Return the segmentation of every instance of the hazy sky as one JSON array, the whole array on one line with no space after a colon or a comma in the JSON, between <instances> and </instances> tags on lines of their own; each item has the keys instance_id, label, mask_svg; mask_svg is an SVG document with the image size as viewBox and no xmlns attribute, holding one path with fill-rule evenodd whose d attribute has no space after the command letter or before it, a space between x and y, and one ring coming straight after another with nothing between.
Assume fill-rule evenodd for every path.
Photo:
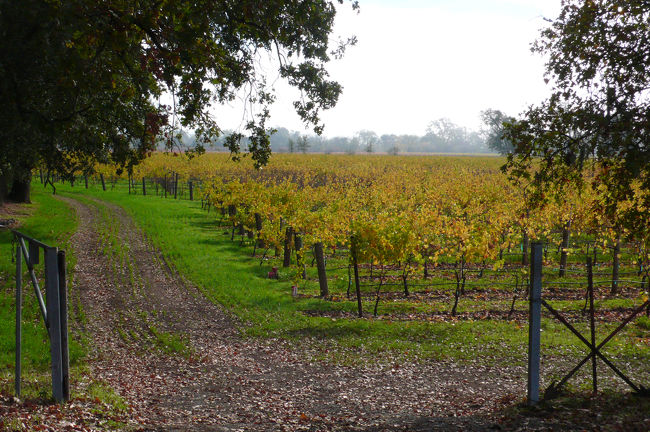
<instances>
[{"instance_id":1,"label":"hazy sky","mask_svg":"<svg viewBox=\"0 0 650 432\"><path fill-rule=\"evenodd\" d=\"M337 106L323 114L326 136L351 135L364 128L378 133L423 134L431 121L445 116L455 123L473 129L480 128L479 111L489 108L498 109L515 116L529 105L541 101L549 91L543 80L543 58L530 52L530 45L546 22L542 18L554 18L559 11L560 0L360 0L361 12L356 15L347 3L341 8L336 20L335 35L345 36L356 35L359 43L348 50L343 60L332 60L328 68L332 77L343 85L344 90ZM272 107L272 125L303 131L303 127L291 104L297 95L280 83L275 84L279 99ZM218 111L221 118L229 123L226 127L236 127L241 120L241 107L224 107Z\"/></svg>"}]
</instances>

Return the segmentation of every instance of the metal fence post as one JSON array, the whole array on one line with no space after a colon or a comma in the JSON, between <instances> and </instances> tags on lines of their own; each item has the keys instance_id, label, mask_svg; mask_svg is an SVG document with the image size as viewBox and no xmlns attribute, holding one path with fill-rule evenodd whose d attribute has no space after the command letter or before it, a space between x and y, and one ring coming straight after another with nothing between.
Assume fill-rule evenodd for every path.
<instances>
[{"instance_id":1,"label":"metal fence post","mask_svg":"<svg viewBox=\"0 0 650 432\"><path fill-rule=\"evenodd\" d=\"M592 350L591 348L592 356L592 373L593 393L596 394L598 386L597 383L597 366L596 343L596 339L594 309L594 295L593 274L592 259L588 255L587 260L588 292L590 311L589 309L590 321L590 331Z\"/></svg>"},{"instance_id":2,"label":"metal fence post","mask_svg":"<svg viewBox=\"0 0 650 432\"><path fill-rule=\"evenodd\" d=\"M35 265L39 264L40 246L36 243L33 241L29 241L28 244L29 253L28 251L29 260L29 264L32 268Z\"/></svg>"},{"instance_id":3,"label":"metal fence post","mask_svg":"<svg viewBox=\"0 0 650 432\"><path fill-rule=\"evenodd\" d=\"M528 379L527 391L528 389L528 405L533 405L539 402L540 372L540 347L541 325L541 302L542 258L542 243L534 242L531 249L530 272L530 285L529 318Z\"/></svg>"},{"instance_id":4,"label":"metal fence post","mask_svg":"<svg viewBox=\"0 0 650 432\"><path fill-rule=\"evenodd\" d=\"M65 251L60 250L57 255L59 290L59 297L61 324L61 343L62 365L62 387L63 397L66 402L70 397L69 386L69 359L68 336L68 318L67 295L67 283L66 278L67 274L66 261L66 256Z\"/></svg>"},{"instance_id":5,"label":"metal fence post","mask_svg":"<svg viewBox=\"0 0 650 432\"><path fill-rule=\"evenodd\" d=\"M21 356L22 334L21 322L22 316L22 253L20 244L18 244L16 250L16 330L15 328L16 334L15 371L15 390L17 398L21 396Z\"/></svg>"},{"instance_id":6,"label":"metal fence post","mask_svg":"<svg viewBox=\"0 0 650 432\"><path fill-rule=\"evenodd\" d=\"M52 383L53 397L58 402L64 401L63 388L62 353L61 321L59 291L59 280L58 269L57 248L45 248L46 296L47 310L49 329L52 368Z\"/></svg>"}]
</instances>

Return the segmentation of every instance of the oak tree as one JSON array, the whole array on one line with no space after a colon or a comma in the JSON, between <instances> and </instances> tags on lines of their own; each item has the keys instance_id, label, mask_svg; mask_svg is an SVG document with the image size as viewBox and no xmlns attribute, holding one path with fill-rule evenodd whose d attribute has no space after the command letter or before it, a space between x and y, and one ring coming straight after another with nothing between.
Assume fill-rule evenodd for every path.
<instances>
[{"instance_id":1,"label":"oak tree","mask_svg":"<svg viewBox=\"0 0 650 432\"><path fill-rule=\"evenodd\" d=\"M515 147L504 168L513 178L530 183L533 197L539 202L548 197L553 190L560 192L567 187L590 185L600 192L603 213L617 219L615 223L637 231L648 228L650 217L650 33L650 2L646 0L564 0L558 17L550 22L533 45L533 50L547 57L545 80L552 86L552 95L540 105L530 107L519 121L505 124L504 135ZM622 201L630 204L621 208ZM590 164L594 170L586 169Z\"/></svg>"},{"instance_id":2,"label":"oak tree","mask_svg":"<svg viewBox=\"0 0 650 432\"><path fill-rule=\"evenodd\" d=\"M301 92L294 106L301 118L318 132L322 130L319 114L336 103L343 87L329 78L325 66L331 58L340 56L355 38L330 42L337 5L345 0L143 0L0 0L0 98L3 104L0 119L0 200L4 192L17 201L29 201L29 185L32 170L38 165L67 177L76 169L92 166L95 161L114 162L128 170L162 142L169 147L174 146L179 128L194 130L198 152L222 133L218 119L211 114L210 106L230 101L244 91L248 102L257 107L242 131L229 135L225 141L235 157L241 152L248 152L258 167L266 163L270 153L268 120L270 104L274 101L273 90L266 83L266 77L256 66L264 52L273 56L280 76ZM352 8L358 8L357 1L351 1Z\"/></svg>"}]
</instances>

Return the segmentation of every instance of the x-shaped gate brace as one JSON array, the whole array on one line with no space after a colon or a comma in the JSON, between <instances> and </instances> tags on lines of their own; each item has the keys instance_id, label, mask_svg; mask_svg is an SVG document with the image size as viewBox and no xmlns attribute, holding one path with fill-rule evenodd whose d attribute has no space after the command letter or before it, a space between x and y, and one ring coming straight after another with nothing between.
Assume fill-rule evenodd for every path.
<instances>
[{"instance_id":1,"label":"x-shaped gate brace","mask_svg":"<svg viewBox=\"0 0 650 432\"><path fill-rule=\"evenodd\" d=\"M646 300L597 346L596 342L594 308L593 277L591 259L587 259L588 293L588 298L590 305L590 341L585 337L546 301L542 297L542 243L536 242L531 246L530 274L529 329L528 386L528 403L532 405L539 402L540 358L541 305L542 305L559 321L564 325L586 345L590 351L568 374L557 383L553 382L544 393L544 399L549 399L558 395L563 385L588 361L592 359L593 391L597 392L597 372L596 361L598 357L639 395L650 396L650 389L635 384L618 369L601 351L603 347L645 308L650 308L650 300Z\"/></svg>"},{"instance_id":2,"label":"x-shaped gate brace","mask_svg":"<svg viewBox=\"0 0 650 432\"><path fill-rule=\"evenodd\" d=\"M558 312L543 299L541 299L541 304L559 321L563 324L587 346L592 351L585 357L563 378L559 382L550 384L544 393L544 399L550 399L559 395L562 387L582 366L595 356L599 357L610 368L639 395L650 396L650 389L646 388L642 385L636 385L617 368L600 350L618 333L641 312L646 308L650 306L650 300L647 300L641 305L599 344L596 346L589 341L578 331Z\"/></svg>"}]
</instances>

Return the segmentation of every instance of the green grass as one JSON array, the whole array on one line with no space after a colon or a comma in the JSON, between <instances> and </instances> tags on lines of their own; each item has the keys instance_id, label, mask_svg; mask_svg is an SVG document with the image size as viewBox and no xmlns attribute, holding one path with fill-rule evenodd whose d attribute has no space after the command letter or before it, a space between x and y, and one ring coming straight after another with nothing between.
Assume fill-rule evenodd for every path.
<instances>
[{"instance_id":1,"label":"green grass","mask_svg":"<svg viewBox=\"0 0 650 432\"><path fill-rule=\"evenodd\" d=\"M302 282L298 290L308 296L291 297L292 271L280 269L280 281L270 280L265 277L271 266L270 261L259 266L259 259L251 258L252 247L239 247L239 241L230 241L230 229L217 226L217 216L214 211L209 214L200 209L200 203L154 196L128 195L126 185L118 184L115 189L104 192L97 185L88 190L65 186L58 189L72 196L92 195L124 207L144 230L148 236L163 252L167 260L182 274L197 285L210 299L223 305L242 320L242 333L255 337L277 337L295 341L314 340L319 348L315 356L347 362L401 358L470 359L481 357L520 364L525 361L528 337L527 326L520 323L494 320L454 322L401 321L367 318L362 319L307 316L304 311L356 311L356 302L345 300L344 293L347 287L347 270L332 274L331 289L340 301L326 301L316 297L317 282ZM578 355L584 352L580 342L557 322L544 318L543 351L548 356ZM608 352L650 361L650 351L645 344L636 344L639 328L636 333L627 331L610 343ZM405 299L391 303L380 302L380 312L412 313L432 310L432 305L420 305ZM478 310L481 302L462 299L458 310ZM627 300L600 300L601 305L629 306L634 302ZM558 302L559 308L578 310L584 302ZM366 316L373 314L374 298L368 296L363 305ZM450 310L451 302L433 303L433 309ZM599 326L599 337L604 336L614 325ZM517 302L519 310L528 309L523 302ZM308 274L313 280L315 270L308 267Z\"/></svg>"},{"instance_id":2,"label":"green grass","mask_svg":"<svg viewBox=\"0 0 650 432\"><path fill-rule=\"evenodd\" d=\"M646 316L641 316L636 322L636 324L640 329L649 330L650 330L650 317Z\"/></svg>"},{"instance_id":3,"label":"green grass","mask_svg":"<svg viewBox=\"0 0 650 432\"><path fill-rule=\"evenodd\" d=\"M97 381L90 384L88 388L88 397L95 399L95 398L103 403L113 407L114 410L118 412L126 412L128 409L128 405L122 397L116 394L111 387L104 383Z\"/></svg>"},{"instance_id":4,"label":"green grass","mask_svg":"<svg viewBox=\"0 0 650 432\"><path fill-rule=\"evenodd\" d=\"M75 259L74 253L69 246L69 240L77 225L74 213L67 205L53 198L50 193L36 186L32 193L33 204L21 206L18 215L8 216L18 220L20 224L18 230L23 233L50 245L66 250L66 259L69 270L74 267ZM12 234L4 229L0 234L0 309L0 368L3 376L13 373L15 361L15 247L12 243ZM44 372L50 365L49 340L29 277L26 266L23 260L23 309L22 332L22 361L24 374ZM72 338L69 345L70 363L75 366L85 354L84 347L78 338ZM41 251L41 263L35 267L44 292L42 253ZM74 329L77 308L70 306L71 321L70 326ZM70 301L74 306L79 299L72 297Z\"/></svg>"},{"instance_id":5,"label":"green grass","mask_svg":"<svg viewBox=\"0 0 650 432\"><path fill-rule=\"evenodd\" d=\"M188 338L178 334L161 330L154 325L150 325L149 329L153 336L155 346L162 351L167 354L180 355L186 358L189 358L193 352L188 342Z\"/></svg>"},{"instance_id":6,"label":"green grass","mask_svg":"<svg viewBox=\"0 0 650 432\"><path fill-rule=\"evenodd\" d=\"M114 419L121 418L128 414L129 408L127 402L112 389L108 384L98 381L94 381L88 387L86 397L94 402L94 407L91 412L96 416L103 419L102 424L104 430L128 430L129 428L127 424L119 420Z\"/></svg>"}]
</instances>

